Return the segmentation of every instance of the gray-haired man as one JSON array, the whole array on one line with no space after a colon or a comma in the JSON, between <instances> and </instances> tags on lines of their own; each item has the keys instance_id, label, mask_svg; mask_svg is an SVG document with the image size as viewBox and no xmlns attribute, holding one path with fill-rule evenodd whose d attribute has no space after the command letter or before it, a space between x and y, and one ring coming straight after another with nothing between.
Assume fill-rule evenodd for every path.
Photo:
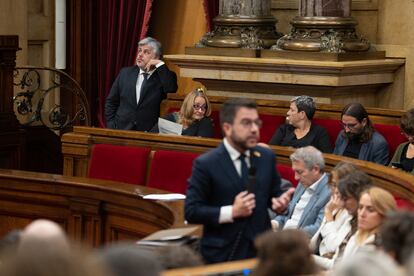
<instances>
[{"instance_id":1,"label":"gray-haired man","mask_svg":"<svg viewBox=\"0 0 414 276\"><path fill-rule=\"evenodd\" d=\"M136 59L136 65L131 67L126 67L121 70L117 78L113 84L105 104L105 115L108 128L147 131L151 129L160 115L160 104L162 100L166 98L167 93L175 93L177 90L177 78L175 73L169 70L165 64L161 59L162 55L161 44L156 40L150 37L141 40L138 44L138 51Z\"/></svg>"},{"instance_id":2,"label":"gray-haired man","mask_svg":"<svg viewBox=\"0 0 414 276\"><path fill-rule=\"evenodd\" d=\"M290 157L292 164L292 168L295 173L295 178L299 183L293 195L292 199L288 202L286 194L291 193L291 189L279 198L274 198L272 202L272 209L277 210L279 214L272 221L273 227L281 229L296 228L304 230L311 238L319 227L322 221L324 214L324 208L330 198L330 189L328 185L328 177L324 170L325 164L323 156L321 152L312 146L307 146L296 150Z\"/></svg>"}]
</instances>

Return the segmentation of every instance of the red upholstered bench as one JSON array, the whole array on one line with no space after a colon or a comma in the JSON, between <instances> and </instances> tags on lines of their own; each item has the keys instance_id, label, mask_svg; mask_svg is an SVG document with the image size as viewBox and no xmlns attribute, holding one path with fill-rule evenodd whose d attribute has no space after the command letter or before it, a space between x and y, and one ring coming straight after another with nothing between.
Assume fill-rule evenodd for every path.
<instances>
[{"instance_id":1,"label":"red upholstered bench","mask_svg":"<svg viewBox=\"0 0 414 276\"><path fill-rule=\"evenodd\" d=\"M313 121L314 123L323 127L326 129L330 138L330 142L331 142L333 148L334 148L337 137L339 133L342 129L342 127L339 120L329 119L314 118Z\"/></svg>"},{"instance_id":2,"label":"red upholstered bench","mask_svg":"<svg viewBox=\"0 0 414 276\"><path fill-rule=\"evenodd\" d=\"M94 178L118 181L133 184L144 185L147 170L148 158L150 153L150 149L146 148L123 146L104 144L96 144L92 149L89 165L88 177Z\"/></svg>"},{"instance_id":3,"label":"red upholstered bench","mask_svg":"<svg viewBox=\"0 0 414 276\"><path fill-rule=\"evenodd\" d=\"M402 134L399 126L394 125L374 124L375 129L381 134L382 134L388 143L389 147L389 155L390 161L395 152L399 144L400 144L407 141L407 140L403 134Z\"/></svg>"},{"instance_id":4,"label":"red upholstered bench","mask_svg":"<svg viewBox=\"0 0 414 276\"><path fill-rule=\"evenodd\" d=\"M298 182L295 178L295 174L291 167L292 166L290 166L283 164L277 164L276 167L281 177L291 182L294 187L298 186Z\"/></svg>"},{"instance_id":5,"label":"red upholstered bench","mask_svg":"<svg viewBox=\"0 0 414 276\"><path fill-rule=\"evenodd\" d=\"M187 187L187 179L191 176L192 164L193 161L199 154L188 152L161 150L156 150L153 155L150 168L149 176L147 180L147 186L161 189L172 192L185 194Z\"/></svg>"}]
</instances>

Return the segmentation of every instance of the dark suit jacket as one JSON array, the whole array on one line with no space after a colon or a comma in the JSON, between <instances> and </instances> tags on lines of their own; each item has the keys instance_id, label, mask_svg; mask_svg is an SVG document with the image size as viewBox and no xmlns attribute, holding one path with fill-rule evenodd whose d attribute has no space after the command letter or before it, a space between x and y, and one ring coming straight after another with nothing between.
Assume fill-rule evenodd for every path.
<instances>
[{"instance_id":1,"label":"dark suit jacket","mask_svg":"<svg viewBox=\"0 0 414 276\"><path fill-rule=\"evenodd\" d=\"M256 195L256 206L251 217L236 219L233 223L219 224L220 207L233 204L235 196L246 189L223 143L222 144L217 148L202 155L194 161L192 175L189 180L189 185L185 205L185 218L190 223L204 224L203 236L201 242L201 253L207 262L220 262L227 261L239 232L242 230L243 240L252 242L257 235L271 228L270 219L267 208L271 206L271 198L280 195L280 178L275 168L275 156L272 151L261 147L254 148L251 160L252 166L256 167L256 182L254 191ZM234 259L246 258L246 256L238 256Z\"/></svg>"},{"instance_id":2,"label":"dark suit jacket","mask_svg":"<svg viewBox=\"0 0 414 276\"><path fill-rule=\"evenodd\" d=\"M136 130L147 131L151 129L157 121L160 114L160 104L162 100L166 98L166 93L175 93L177 89L177 81L176 74L168 69L167 65L162 65L153 72L146 82L142 89L140 99L138 105L136 98L136 85L139 73L139 66L127 67L123 68L113 84L105 104L105 115L108 128L131 130Z\"/></svg>"},{"instance_id":3,"label":"dark suit jacket","mask_svg":"<svg viewBox=\"0 0 414 276\"><path fill-rule=\"evenodd\" d=\"M367 142L362 144L359 154L358 159L363 160L369 161L387 166L389 157L389 151L388 144L384 137L379 133L375 131L371 139ZM338 134L333 153L339 155L343 155L344 152L349 142L344 138L343 130Z\"/></svg>"}]
</instances>

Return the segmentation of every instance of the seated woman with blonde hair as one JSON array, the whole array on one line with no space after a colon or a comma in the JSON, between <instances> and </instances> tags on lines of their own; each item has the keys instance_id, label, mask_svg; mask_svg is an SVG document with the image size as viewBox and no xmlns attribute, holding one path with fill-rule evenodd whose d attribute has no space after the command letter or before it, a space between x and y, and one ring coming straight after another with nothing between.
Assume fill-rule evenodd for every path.
<instances>
[{"instance_id":1,"label":"seated woman with blonde hair","mask_svg":"<svg viewBox=\"0 0 414 276\"><path fill-rule=\"evenodd\" d=\"M376 249L377 237L379 229L388 213L396 210L397 206L394 198L390 192L378 187L372 187L362 192L359 201L357 215L358 213L357 231L349 240L343 252L342 256L339 256L341 260L346 260L360 251L373 251ZM339 260L338 255L335 261Z\"/></svg>"},{"instance_id":2,"label":"seated woman with blonde hair","mask_svg":"<svg viewBox=\"0 0 414 276\"><path fill-rule=\"evenodd\" d=\"M199 88L194 90L187 94L181 106L180 111L176 112L170 113L163 117L165 119L182 125L183 129L181 134L187 136L197 136L210 138L214 137L214 129L212 121L210 117L211 113L211 107L208 99L202 88ZM158 124L156 124L150 132L159 132Z\"/></svg>"}]
</instances>

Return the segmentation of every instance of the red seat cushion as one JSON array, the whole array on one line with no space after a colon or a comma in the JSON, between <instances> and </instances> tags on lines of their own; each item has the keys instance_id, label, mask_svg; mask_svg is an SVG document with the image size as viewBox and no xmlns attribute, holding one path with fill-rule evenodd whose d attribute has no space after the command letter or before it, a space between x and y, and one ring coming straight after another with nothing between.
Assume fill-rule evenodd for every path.
<instances>
[{"instance_id":1,"label":"red seat cushion","mask_svg":"<svg viewBox=\"0 0 414 276\"><path fill-rule=\"evenodd\" d=\"M277 129L280 125L285 123L286 120L286 116L277 115L273 115L259 114L261 120L262 120L263 124L261 129L260 130L260 142L268 143Z\"/></svg>"},{"instance_id":2,"label":"red seat cushion","mask_svg":"<svg viewBox=\"0 0 414 276\"><path fill-rule=\"evenodd\" d=\"M397 208L400 210L414 211L414 204L408 200L401 198L397 196L394 196L395 199L397 204Z\"/></svg>"},{"instance_id":3,"label":"red seat cushion","mask_svg":"<svg viewBox=\"0 0 414 276\"><path fill-rule=\"evenodd\" d=\"M298 186L298 182L295 178L295 174L291 167L292 166L290 166L283 164L277 164L276 167L281 177L291 182L294 187Z\"/></svg>"},{"instance_id":4,"label":"red seat cushion","mask_svg":"<svg viewBox=\"0 0 414 276\"><path fill-rule=\"evenodd\" d=\"M199 154L188 152L171 151L163 150L156 150L151 163L149 177L147 181L147 186L165 190L170 192L186 194L187 180L191 175L193 161Z\"/></svg>"},{"instance_id":5,"label":"red seat cushion","mask_svg":"<svg viewBox=\"0 0 414 276\"><path fill-rule=\"evenodd\" d=\"M337 137L339 133L342 129L342 127L339 120L333 119L320 119L314 118L312 121L312 122L325 128L327 131L330 138L330 142L334 148L335 144Z\"/></svg>"},{"instance_id":6,"label":"red seat cushion","mask_svg":"<svg viewBox=\"0 0 414 276\"><path fill-rule=\"evenodd\" d=\"M88 177L95 178L118 181L133 184L144 185L147 168L148 158L150 152L149 148L110 145L106 144L98 144L93 146L90 159Z\"/></svg>"},{"instance_id":7,"label":"red seat cushion","mask_svg":"<svg viewBox=\"0 0 414 276\"><path fill-rule=\"evenodd\" d=\"M402 134L399 126L393 125L374 124L375 129L382 135L383 135L387 142L388 142L389 148L390 159L391 159L398 146L402 143L406 142L407 141L406 137Z\"/></svg>"}]
</instances>

